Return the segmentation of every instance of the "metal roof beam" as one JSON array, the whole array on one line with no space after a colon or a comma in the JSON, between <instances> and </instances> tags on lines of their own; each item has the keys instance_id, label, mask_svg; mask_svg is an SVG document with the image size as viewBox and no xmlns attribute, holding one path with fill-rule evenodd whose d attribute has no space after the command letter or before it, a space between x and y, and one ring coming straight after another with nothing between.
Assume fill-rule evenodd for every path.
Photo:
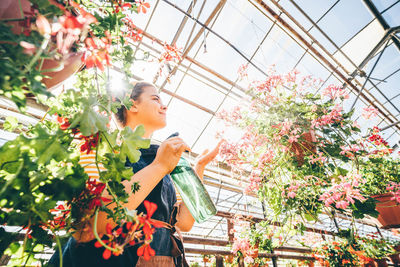
<instances>
[{"instance_id":1,"label":"metal roof beam","mask_svg":"<svg viewBox=\"0 0 400 267\"><path fill-rule=\"evenodd\" d=\"M384 29L385 30L390 30L391 28L382 15L378 10L371 0L362 0L368 9L377 20ZM399 51L400 51L400 41L393 36L390 36L391 39L396 46Z\"/></svg>"}]
</instances>

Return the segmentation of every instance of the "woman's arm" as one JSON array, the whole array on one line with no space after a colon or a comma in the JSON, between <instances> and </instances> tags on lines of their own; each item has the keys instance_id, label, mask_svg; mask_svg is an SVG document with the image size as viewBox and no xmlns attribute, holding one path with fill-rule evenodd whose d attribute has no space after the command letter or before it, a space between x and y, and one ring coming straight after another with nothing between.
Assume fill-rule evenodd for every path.
<instances>
[{"instance_id":1,"label":"woman's arm","mask_svg":"<svg viewBox=\"0 0 400 267\"><path fill-rule=\"evenodd\" d=\"M197 174L203 182L203 176L206 165L210 162L218 155L220 146L222 144L223 140L222 139L212 151L205 150L202 154L198 156L194 169ZM195 221L193 217L184 203L182 202L179 207L179 212L177 215L177 221L176 225L181 231L186 232L190 231Z\"/></svg>"},{"instance_id":2,"label":"woman's arm","mask_svg":"<svg viewBox=\"0 0 400 267\"><path fill-rule=\"evenodd\" d=\"M129 210L135 210L145 199L166 174L170 173L176 166L183 152L190 149L183 141L180 137L174 137L163 142L160 146L153 162L133 175L130 181L124 181L123 184L127 193L129 194L128 202L123 205ZM107 214L104 212L99 212L98 217L97 230L100 235L106 232L106 228L107 222L115 226L115 222L111 219L107 218ZM136 182L138 182L140 186L139 190L132 194L132 185ZM84 238L78 238L84 242L94 238L91 236ZM111 198L106 191L102 196L109 198ZM113 209L116 205L110 205L109 208ZM93 221L92 219L91 225L93 225Z\"/></svg>"},{"instance_id":3,"label":"woman's arm","mask_svg":"<svg viewBox=\"0 0 400 267\"><path fill-rule=\"evenodd\" d=\"M135 174L130 181L124 184L126 192L131 195L129 196L128 203L124 206L130 210L134 210L142 203L164 176L171 172L176 166L183 152L190 149L183 141L180 137L173 137L163 142L160 146L153 162ZM133 194L131 188L135 182L139 183L140 189Z\"/></svg>"}]
</instances>

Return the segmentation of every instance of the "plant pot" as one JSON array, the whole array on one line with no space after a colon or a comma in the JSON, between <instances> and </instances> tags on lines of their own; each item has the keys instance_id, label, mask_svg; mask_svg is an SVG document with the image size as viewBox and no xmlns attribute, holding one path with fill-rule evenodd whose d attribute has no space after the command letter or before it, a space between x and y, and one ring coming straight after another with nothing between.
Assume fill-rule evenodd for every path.
<instances>
[{"instance_id":1,"label":"plant pot","mask_svg":"<svg viewBox=\"0 0 400 267\"><path fill-rule=\"evenodd\" d=\"M42 81L46 86L48 90L51 90L58 85L77 72L83 65L83 63L81 59L82 53L70 53L64 56L64 58L60 60L48 59L44 59L41 69L44 70L53 70L55 71L43 72L43 76L44 75L49 77L43 79ZM0 20L9 19L22 19L25 17L21 14L21 10L18 1L20 0L0 0ZM15 34L21 34L25 30L24 21L23 20L19 21L10 21L6 23L12 26L12 32ZM31 12L31 3L27 0L21 0L22 13L27 13Z\"/></svg>"},{"instance_id":2,"label":"plant pot","mask_svg":"<svg viewBox=\"0 0 400 267\"><path fill-rule=\"evenodd\" d=\"M42 70L57 69L56 71L46 72L41 73L49 78L43 78L42 82L46 85L48 91L53 89L75 73L82 68L84 64L81 59L83 53L69 53L64 59L59 61L46 59L43 61Z\"/></svg>"},{"instance_id":3,"label":"plant pot","mask_svg":"<svg viewBox=\"0 0 400 267\"><path fill-rule=\"evenodd\" d=\"M376 205L376 209L379 213L379 215L377 219L384 229L392 228L396 228L400 227L400 205L395 201L390 199L393 197L393 193L386 193L386 194L371 196L379 202Z\"/></svg>"},{"instance_id":4,"label":"plant pot","mask_svg":"<svg viewBox=\"0 0 400 267\"><path fill-rule=\"evenodd\" d=\"M21 21L11 21L7 22L7 24L12 26L12 32L15 34L20 34L24 31L23 22L24 17L23 13L26 13L31 11L31 3L27 0L21 0L22 14L21 12L19 4L19 0L1 0L0 3L0 18L1 20L12 19L21 19Z\"/></svg>"},{"instance_id":5,"label":"plant pot","mask_svg":"<svg viewBox=\"0 0 400 267\"><path fill-rule=\"evenodd\" d=\"M399 253L394 254L390 255L389 256L393 264L398 265L400 265L400 260Z\"/></svg>"},{"instance_id":6,"label":"plant pot","mask_svg":"<svg viewBox=\"0 0 400 267\"><path fill-rule=\"evenodd\" d=\"M294 153L296 156L298 164L298 166L302 166L304 163L304 159L305 153L309 152L316 153L316 146L315 142L317 141L316 138L315 132L312 130L308 131L310 132L306 132L301 135L302 141L300 142L293 142L290 148L290 151Z\"/></svg>"},{"instance_id":7,"label":"plant pot","mask_svg":"<svg viewBox=\"0 0 400 267\"><path fill-rule=\"evenodd\" d=\"M387 258L382 258L384 259L374 259L374 261L375 261L377 265L375 266L380 267L388 267L388 265L386 259Z\"/></svg>"}]
</instances>

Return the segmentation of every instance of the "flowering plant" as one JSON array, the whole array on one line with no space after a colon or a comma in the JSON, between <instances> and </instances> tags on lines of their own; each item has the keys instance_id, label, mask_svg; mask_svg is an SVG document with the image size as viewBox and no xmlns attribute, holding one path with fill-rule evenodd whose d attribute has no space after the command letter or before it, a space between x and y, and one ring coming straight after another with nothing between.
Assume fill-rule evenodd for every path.
<instances>
[{"instance_id":1,"label":"flowering plant","mask_svg":"<svg viewBox=\"0 0 400 267\"><path fill-rule=\"evenodd\" d=\"M368 262L371 260L365 256L364 252L356 250L345 240L341 240L339 241L333 241L322 243L321 246L315 249L315 258L319 261L322 266L341 266L345 267L356 266L363 266L363 264Z\"/></svg>"},{"instance_id":2,"label":"flowering plant","mask_svg":"<svg viewBox=\"0 0 400 267\"><path fill-rule=\"evenodd\" d=\"M330 207L341 210L354 207L367 200L360 191L360 186L364 181L357 171L356 162L352 159L364 151L357 140L352 137L360 132L359 126L350 119L354 111L345 112L343 108L343 102L348 96L346 92L339 87L330 85L323 89L321 95L315 94L322 82L310 77L299 77L298 73L294 71L285 75L279 75L272 71L267 79L261 82L251 82L249 92L252 97L251 102L247 107L235 107L232 112L223 111L220 115L228 125L243 129L244 133L238 141L225 144L222 150L223 158L236 172L250 172L249 191L257 191L261 200L266 202L276 216L283 215L288 216L299 215L310 220L315 220L324 207Z\"/></svg>"},{"instance_id":3,"label":"flowering plant","mask_svg":"<svg viewBox=\"0 0 400 267\"><path fill-rule=\"evenodd\" d=\"M381 259L386 258L386 257L395 253L395 251L392 247L389 242L382 238L378 238L377 236L373 235L369 237L361 237L357 238L357 243L360 248L364 251L366 256L373 259Z\"/></svg>"},{"instance_id":4,"label":"flowering plant","mask_svg":"<svg viewBox=\"0 0 400 267\"><path fill-rule=\"evenodd\" d=\"M161 227L159 222L150 218L158 206L145 201L146 214L139 214L124 207L129 197L122 183L130 180L133 174L132 169L124 165L128 158L132 164L141 158L139 149L149 147L150 140L141 138L145 129L140 126L134 130L127 127L121 130L109 130L113 113L124 104L129 110L131 103L128 95L118 95L119 102L110 94L110 64L117 65L125 75L123 85L129 90L134 51L130 44L141 39L140 31L133 25L132 13L137 12L145 13L150 4L140 1L89 1L21 0L23 9L19 9L22 18L5 19L0 22L0 54L8 56L0 60L0 94L10 98L23 110L26 103L26 96L33 94L49 109L41 121L27 129L19 127L22 132L16 139L8 142L0 148L0 253L17 254L15 265L29 265L35 261L33 254L42 253L45 247L61 249L61 239L76 234L88 234L89 240L96 237L95 247L104 247L103 257L107 259L112 255L120 255L126 246L142 242L137 254L148 260L155 252L149 245L156 226ZM80 67L83 63L87 69L78 73L75 86L66 88L56 97L47 91L46 79L54 73L67 71L67 57L68 53L77 53ZM102 236L97 231L97 219L101 213L113 220L115 224L108 224ZM49 59L58 61L57 69L41 69ZM93 155L93 162L81 165L82 155ZM17 232L6 232L4 226L21 226ZM97 178L84 169L89 165L96 169ZM131 191L135 193L140 185L132 182ZM175 60L173 55L161 61ZM8 123L11 132L16 123ZM18 242L20 233L23 235L23 243ZM63 257L59 257L61 266Z\"/></svg>"},{"instance_id":5,"label":"flowering plant","mask_svg":"<svg viewBox=\"0 0 400 267\"><path fill-rule=\"evenodd\" d=\"M384 140L380 134L380 128L374 127L367 139L367 144L370 148L370 152L360 159L360 172L365 180L365 182L362 187L362 191L367 195L375 195L387 193L391 193L394 195L393 199L400 203L400 159L396 158L391 154L392 150Z\"/></svg>"}]
</instances>

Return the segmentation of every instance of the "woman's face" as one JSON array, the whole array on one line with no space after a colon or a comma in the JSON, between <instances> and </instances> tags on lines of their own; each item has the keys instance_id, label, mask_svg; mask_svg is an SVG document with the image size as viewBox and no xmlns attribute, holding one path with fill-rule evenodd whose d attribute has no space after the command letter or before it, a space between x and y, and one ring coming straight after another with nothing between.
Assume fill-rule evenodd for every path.
<instances>
[{"instance_id":1,"label":"woman's face","mask_svg":"<svg viewBox=\"0 0 400 267\"><path fill-rule=\"evenodd\" d=\"M166 113L167 107L163 104L159 95L156 88L152 86L147 86L143 88L143 92L140 96L138 101L135 101L135 122L138 124L143 124L147 130L155 130L160 129L166 126Z\"/></svg>"}]
</instances>

